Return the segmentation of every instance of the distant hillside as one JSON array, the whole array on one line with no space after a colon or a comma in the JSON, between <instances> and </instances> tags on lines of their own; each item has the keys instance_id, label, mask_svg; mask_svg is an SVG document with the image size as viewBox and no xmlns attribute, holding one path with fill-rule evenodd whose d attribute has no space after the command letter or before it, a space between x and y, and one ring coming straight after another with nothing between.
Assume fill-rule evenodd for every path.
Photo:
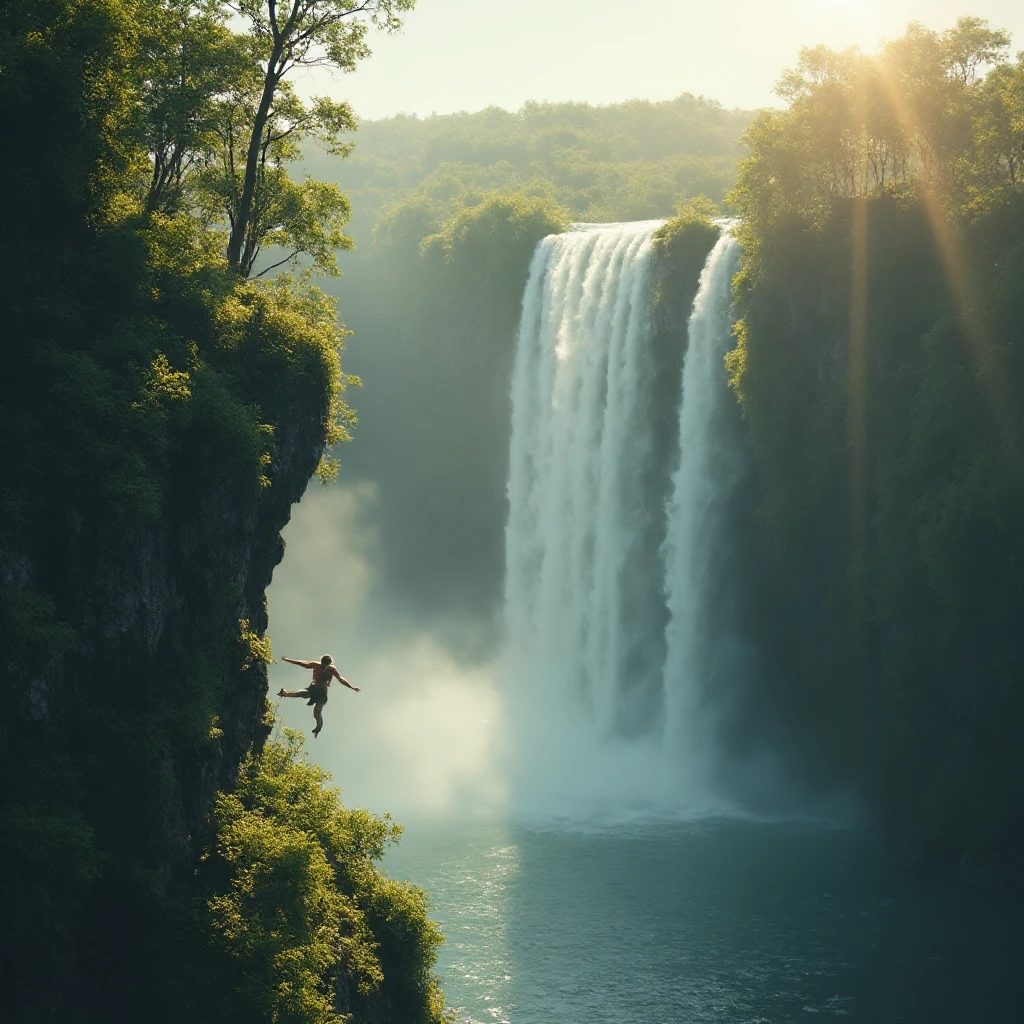
<instances>
[{"instance_id":1,"label":"distant hillside","mask_svg":"<svg viewBox=\"0 0 1024 1024\"><path fill-rule=\"evenodd\" d=\"M308 155L305 166L314 178L336 181L351 195L359 229L379 210L415 192L445 205L475 192L518 190L551 198L579 219L598 221L667 217L680 200L703 194L720 201L735 179L737 161L744 152L740 139L754 112L724 109L714 101L686 94L665 103L635 100L606 107L582 103L529 103L515 113L492 107L479 112L420 117L404 115L361 123L352 155L344 161L315 150Z\"/></svg>"}]
</instances>

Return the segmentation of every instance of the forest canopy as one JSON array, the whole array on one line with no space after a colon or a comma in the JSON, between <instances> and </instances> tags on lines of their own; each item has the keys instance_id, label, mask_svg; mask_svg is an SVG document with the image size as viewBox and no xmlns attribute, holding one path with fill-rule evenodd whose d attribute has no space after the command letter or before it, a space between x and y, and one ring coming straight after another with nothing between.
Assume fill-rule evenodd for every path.
<instances>
[{"instance_id":1,"label":"forest canopy","mask_svg":"<svg viewBox=\"0 0 1024 1024\"><path fill-rule=\"evenodd\" d=\"M714 101L686 94L667 102L636 100L601 107L583 103L528 103L514 113L493 107L478 112L418 117L405 115L360 123L355 148L343 166L307 146L305 165L317 178L341 181L365 214L416 197L446 210L494 191L524 193L546 199L567 210L574 219L594 222L669 217L678 202L703 194L719 202L734 182L737 161L743 152L739 139L753 114L724 108Z\"/></svg>"},{"instance_id":2,"label":"forest canopy","mask_svg":"<svg viewBox=\"0 0 1024 1024\"><path fill-rule=\"evenodd\" d=\"M782 75L776 92L788 105L783 111L765 110L754 119L745 137L751 155L741 163L738 187L731 196L749 229L748 244L791 212L815 220L829 217L839 200L906 193L914 185L947 207L977 212L1012 196L1020 190L1024 140L1024 53L1013 63L1009 56L1010 36L978 18L963 18L952 28L939 34L914 23L903 36L870 55L854 47L840 52L821 46L802 50L798 66Z\"/></svg>"}]
</instances>

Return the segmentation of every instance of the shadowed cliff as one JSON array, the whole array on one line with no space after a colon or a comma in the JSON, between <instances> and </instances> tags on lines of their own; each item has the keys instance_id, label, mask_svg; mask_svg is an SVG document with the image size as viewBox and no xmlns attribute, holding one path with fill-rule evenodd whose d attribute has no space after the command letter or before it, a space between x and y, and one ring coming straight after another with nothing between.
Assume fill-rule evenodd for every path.
<instances>
[{"instance_id":1,"label":"shadowed cliff","mask_svg":"<svg viewBox=\"0 0 1024 1024\"><path fill-rule=\"evenodd\" d=\"M155 209L145 200L152 149L145 130L161 56L200 37L232 42L224 26L189 9L182 29L173 4L132 5L114 0L58 0L11 11L0 36L0 113L24 144L22 158L0 167L0 184L12 207L0 240L0 318L3 322L0 425L5 445L0 517L0 983L5 1021L285 1021L332 1024L351 1011L357 1020L437 1020L444 1006L431 970L440 933L426 918L426 897L414 887L386 879L374 865L401 831L387 819L342 807L325 774L307 764L294 737L267 743L274 718L267 697L266 589L285 550L279 533L314 473L331 476L325 448L347 436L340 326L333 303L301 276L251 282L224 258L224 234L187 203Z\"/></svg>"}]
</instances>

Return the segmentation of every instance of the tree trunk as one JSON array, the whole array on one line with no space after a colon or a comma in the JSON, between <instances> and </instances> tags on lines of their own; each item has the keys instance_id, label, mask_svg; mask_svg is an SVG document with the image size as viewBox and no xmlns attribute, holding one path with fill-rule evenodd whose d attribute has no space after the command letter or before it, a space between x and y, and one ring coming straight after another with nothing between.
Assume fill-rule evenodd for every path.
<instances>
[{"instance_id":1,"label":"tree trunk","mask_svg":"<svg viewBox=\"0 0 1024 1024\"><path fill-rule=\"evenodd\" d=\"M275 71L281 56L281 48L276 45L268 61L263 93L255 116L247 153L242 193L236 208L227 250L228 263L236 269L240 267L241 253L253 203L262 136L279 79Z\"/></svg>"}]
</instances>

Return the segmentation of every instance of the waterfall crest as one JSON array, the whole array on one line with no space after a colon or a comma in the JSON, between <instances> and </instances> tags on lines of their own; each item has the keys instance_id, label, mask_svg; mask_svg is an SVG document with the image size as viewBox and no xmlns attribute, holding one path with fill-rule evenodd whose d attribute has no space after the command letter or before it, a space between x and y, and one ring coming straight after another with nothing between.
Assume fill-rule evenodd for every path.
<instances>
[{"instance_id":1,"label":"waterfall crest","mask_svg":"<svg viewBox=\"0 0 1024 1024\"><path fill-rule=\"evenodd\" d=\"M729 399L722 361L731 333L727 298L737 250L726 231L709 258L694 307L679 406L680 466L657 466L651 387L656 368L651 349L653 235L660 221L586 226L542 240L535 252L525 293L513 379L506 552L504 691L509 694L513 787L528 805L567 814L627 806L666 808L694 802L697 773L688 762L697 749L679 718L698 709L703 667L696 664L713 609L702 609L701 586L713 567L715 503L726 499L733 484L708 482L720 453L711 437L717 408Z\"/></svg>"}]
</instances>

